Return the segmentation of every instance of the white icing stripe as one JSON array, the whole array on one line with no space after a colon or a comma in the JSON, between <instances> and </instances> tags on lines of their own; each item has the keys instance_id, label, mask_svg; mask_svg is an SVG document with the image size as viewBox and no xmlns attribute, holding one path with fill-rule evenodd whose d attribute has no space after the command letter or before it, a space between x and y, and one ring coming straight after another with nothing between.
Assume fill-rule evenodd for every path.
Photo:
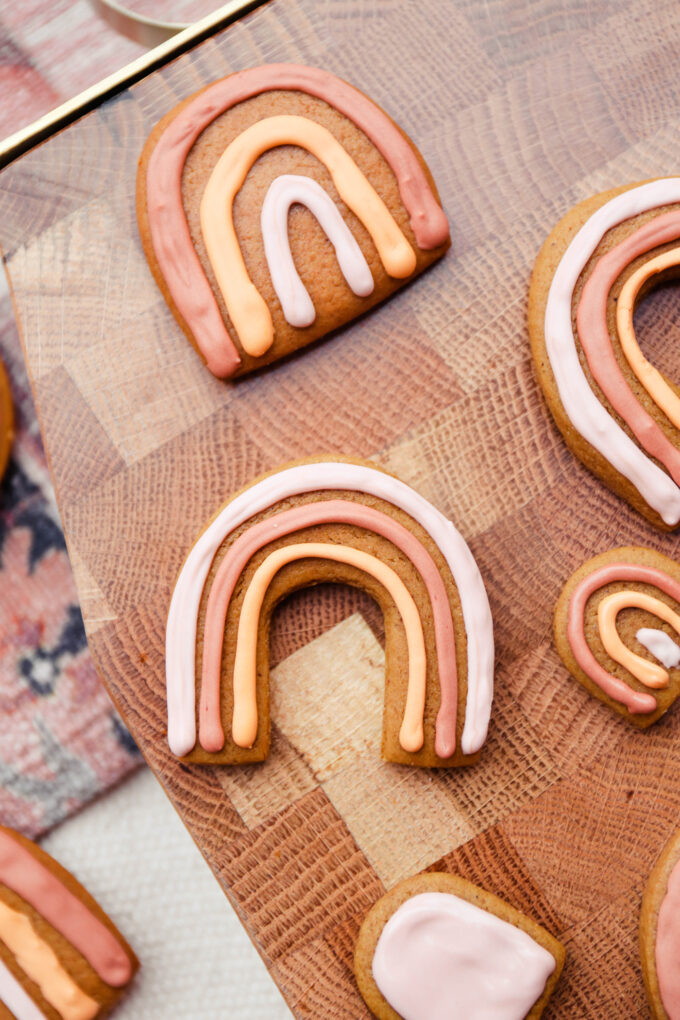
<instances>
[{"instance_id":1,"label":"white icing stripe","mask_svg":"<svg viewBox=\"0 0 680 1020\"><path fill-rule=\"evenodd\" d=\"M228 504L202 534L189 553L176 584L170 604L166 633L166 681L168 712L168 744L175 755L182 756L192 750L196 741L195 702L195 654L198 612L203 589L215 553L228 534L253 516L287 497L320 490L347 490L366 493L381 498L405 511L428 532L446 559L459 593L467 639L468 672L465 717L461 746L464 754L471 754L480 749L486 739L493 696L494 647L492 618L486 591L476 563L465 541L450 521L425 499L404 483L378 470L366 466L337 462L320 462L287 468L251 486Z\"/></svg>"},{"instance_id":2,"label":"white icing stripe","mask_svg":"<svg viewBox=\"0 0 680 1020\"><path fill-rule=\"evenodd\" d=\"M545 314L545 343L561 402L570 421L579 434L631 482L649 505L671 526L680 522L680 489L666 473L638 447L610 415L591 389L580 363L572 325L572 301L574 289L582 271L606 232L618 224L639 214L663 205L680 202L680 178L665 178L628 190L601 206L581 228L570 243L555 272L549 292Z\"/></svg>"},{"instance_id":3,"label":"white icing stripe","mask_svg":"<svg viewBox=\"0 0 680 1020\"><path fill-rule=\"evenodd\" d=\"M45 1016L2 960L0 960L0 1002L7 1007L17 1020L46 1020Z\"/></svg>"},{"instance_id":4,"label":"white icing stripe","mask_svg":"<svg viewBox=\"0 0 680 1020\"><path fill-rule=\"evenodd\" d=\"M332 199L314 179L298 175L281 175L272 182L267 192L261 211L261 226L265 253L272 282L287 322L300 329L313 324L315 317L314 305L294 265L288 234L288 216L291 205L300 204L308 208L318 221L335 250L339 266L349 287L357 296L368 296L374 290L374 283L370 269L357 242Z\"/></svg>"},{"instance_id":5,"label":"white icing stripe","mask_svg":"<svg viewBox=\"0 0 680 1020\"><path fill-rule=\"evenodd\" d=\"M555 969L555 957L525 932L497 916L451 893L430 892L416 895L405 901L386 922L378 940L372 963L373 978L382 995L399 1015L408 1020L523 1020L543 993L548 979Z\"/></svg>"},{"instance_id":6,"label":"white icing stripe","mask_svg":"<svg viewBox=\"0 0 680 1020\"><path fill-rule=\"evenodd\" d=\"M636 633L636 639L660 662L668 669L677 667L680 663L680 647L667 633L659 629L649 628L641 628Z\"/></svg>"}]
</instances>

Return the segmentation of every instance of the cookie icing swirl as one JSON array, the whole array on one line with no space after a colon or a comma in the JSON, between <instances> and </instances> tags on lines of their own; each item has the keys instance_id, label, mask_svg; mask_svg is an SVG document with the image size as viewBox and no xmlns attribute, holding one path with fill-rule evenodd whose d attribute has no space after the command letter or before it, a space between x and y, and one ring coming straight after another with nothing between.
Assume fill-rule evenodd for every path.
<instances>
[{"instance_id":1,"label":"cookie icing swirl","mask_svg":"<svg viewBox=\"0 0 680 1020\"><path fill-rule=\"evenodd\" d=\"M585 633L585 619L586 605L590 596L606 585L616 582L624 582L627 586L641 583L653 586L680 603L680 583L662 570L641 564L621 562L602 566L588 574L575 586L568 604L567 637L576 662L588 677L609 697L625 706L631 714L647 714L656 711L657 701L653 694L636 690L628 683L611 673L598 661L588 643ZM653 664L647 662L625 648L615 632L615 615L622 609L636 606L654 613L675 627L680 625L680 617L664 603L632 588L627 589L603 600L598 608L598 626L605 650L643 684L657 687L668 686L668 675ZM651 676L653 683L648 683Z\"/></svg>"}]
</instances>

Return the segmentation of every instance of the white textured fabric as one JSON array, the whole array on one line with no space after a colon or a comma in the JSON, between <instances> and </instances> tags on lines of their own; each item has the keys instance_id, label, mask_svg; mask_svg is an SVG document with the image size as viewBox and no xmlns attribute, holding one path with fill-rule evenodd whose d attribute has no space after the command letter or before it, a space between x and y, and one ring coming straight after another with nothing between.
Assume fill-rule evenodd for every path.
<instances>
[{"instance_id":1,"label":"white textured fabric","mask_svg":"<svg viewBox=\"0 0 680 1020\"><path fill-rule=\"evenodd\" d=\"M142 966L129 993L114 1012L115 1020L250 1020L290 1020L292 1015L215 879L150 770L142 769L119 787L66 822L42 842L42 846L83 882L119 927L139 956Z\"/></svg>"}]
</instances>

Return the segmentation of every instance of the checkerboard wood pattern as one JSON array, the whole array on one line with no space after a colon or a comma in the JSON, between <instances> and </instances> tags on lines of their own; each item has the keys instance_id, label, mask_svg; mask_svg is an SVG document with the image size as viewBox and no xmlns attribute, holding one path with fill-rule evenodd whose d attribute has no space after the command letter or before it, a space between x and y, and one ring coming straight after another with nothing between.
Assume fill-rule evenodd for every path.
<instances>
[{"instance_id":1,"label":"checkerboard wood pattern","mask_svg":"<svg viewBox=\"0 0 680 1020\"><path fill-rule=\"evenodd\" d=\"M567 943L568 964L547 1015L557 1018L646 1017L637 945L640 889L663 843L680 822L680 712L674 710L649 732L634 732L568 677L551 643L552 608L564 580L582 560L613 545L638 541L677 555L678 538L657 533L574 461L552 424L532 372L525 323L528 279L535 255L551 226L575 201L618 183L678 172L680 22L672 0L623 6L613 2L426 0L276 0L107 103L0 174L0 234L93 654L102 676L148 760L221 883L298 1017L351 1018L366 1016L351 974L352 944L364 912L396 880L428 867L456 871L524 909ZM172 318L146 267L133 210L136 161L149 129L170 107L202 85L241 67L281 59L320 65L348 79L382 104L416 142L430 164L452 225L454 247L441 263L366 318L290 360L236 384L221 384L204 369ZM466 771L420 771L383 763L378 759L383 659L380 615L368 597L328 586L292 597L277 614L273 637L273 750L266 764L242 768L185 766L172 759L165 742L164 619L176 571L204 520L238 487L284 460L322 452L373 458L419 490L452 518L470 543L489 589L497 641L497 693L488 745L478 766ZM672 373L680 330L671 290L646 302L637 319L648 350ZM327 690L335 691L332 712L322 709Z\"/></svg>"}]
</instances>

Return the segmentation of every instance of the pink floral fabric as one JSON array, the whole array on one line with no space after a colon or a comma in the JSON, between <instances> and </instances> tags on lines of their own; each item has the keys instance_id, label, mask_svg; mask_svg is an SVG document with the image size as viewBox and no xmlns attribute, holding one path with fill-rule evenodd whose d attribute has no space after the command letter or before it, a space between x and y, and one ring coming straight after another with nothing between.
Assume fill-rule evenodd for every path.
<instances>
[{"instance_id":1,"label":"pink floral fabric","mask_svg":"<svg viewBox=\"0 0 680 1020\"><path fill-rule=\"evenodd\" d=\"M141 762L139 753L102 687L88 651L76 592L45 460L9 300L5 293L0 299L0 354L10 374L17 421L17 433L8 470L0 485L0 820L34 838L113 784Z\"/></svg>"}]
</instances>

